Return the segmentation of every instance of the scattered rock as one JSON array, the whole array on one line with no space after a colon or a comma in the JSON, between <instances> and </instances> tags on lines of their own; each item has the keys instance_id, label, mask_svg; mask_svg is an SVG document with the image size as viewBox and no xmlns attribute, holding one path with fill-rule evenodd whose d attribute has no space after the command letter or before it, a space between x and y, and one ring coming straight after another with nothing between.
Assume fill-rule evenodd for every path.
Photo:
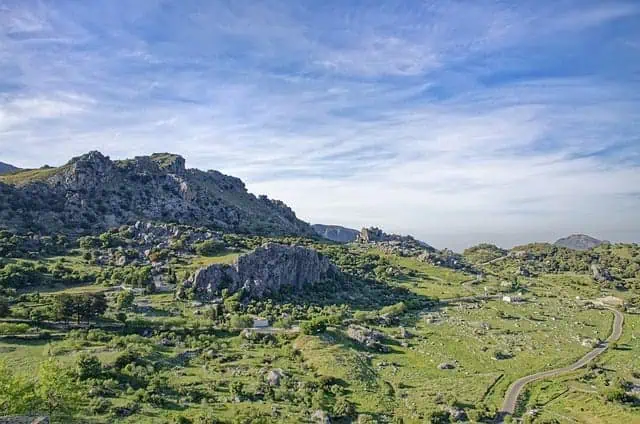
<instances>
[{"instance_id":1,"label":"scattered rock","mask_svg":"<svg viewBox=\"0 0 640 424\"><path fill-rule=\"evenodd\" d=\"M316 410L311 417L314 422L318 424L331 424L330 416L329 415L326 411L322 410Z\"/></svg>"},{"instance_id":2,"label":"scattered rock","mask_svg":"<svg viewBox=\"0 0 640 424\"><path fill-rule=\"evenodd\" d=\"M371 349L377 350L381 352L387 352L389 351L388 347L381 343L384 339L384 334L364 327L354 325L350 325L347 330L347 336L351 339Z\"/></svg>"},{"instance_id":3,"label":"scattered rock","mask_svg":"<svg viewBox=\"0 0 640 424\"><path fill-rule=\"evenodd\" d=\"M269 384L269 385L278 387L280 384L281 378L284 377L283 371L280 369L274 369L269 372L267 376L267 380Z\"/></svg>"}]
</instances>

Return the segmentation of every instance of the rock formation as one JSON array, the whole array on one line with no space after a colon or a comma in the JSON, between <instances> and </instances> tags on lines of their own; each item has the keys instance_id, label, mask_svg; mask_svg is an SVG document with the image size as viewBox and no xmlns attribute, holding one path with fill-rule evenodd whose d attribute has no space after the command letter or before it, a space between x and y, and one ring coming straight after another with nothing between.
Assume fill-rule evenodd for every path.
<instances>
[{"instance_id":1,"label":"rock formation","mask_svg":"<svg viewBox=\"0 0 640 424\"><path fill-rule=\"evenodd\" d=\"M323 281L341 278L341 273L328 259L312 249L296 246L290 246L274 243L267 243L247 254L242 255L232 264L215 264L199 269L194 275L184 282L181 291L193 290L195 296L201 299L212 299L219 295L223 289L228 289L231 294L243 289L248 296L259 297L278 292L284 289L298 291Z\"/></svg>"},{"instance_id":2,"label":"rock formation","mask_svg":"<svg viewBox=\"0 0 640 424\"><path fill-rule=\"evenodd\" d=\"M598 264L594 263L591 264L591 269L594 280L600 282L613 281L613 278L608 270L599 266Z\"/></svg>"},{"instance_id":3,"label":"rock formation","mask_svg":"<svg viewBox=\"0 0 640 424\"><path fill-rule=\"evenodd\" d=\"M0 177L0 228L21 232L51 233L60 232L75 234L93 233L124 224L132 224L139 220L172 222L228 231L272 235L298 235L309 236L315 234L310 225L297 219L293 211L281 202L248 193L243 182L237 178L224 175L216 171L203 171L185 168L185 160L177 155L165 153L114 161L95 151L73 159L65 165L58 168L44 168L17 172Z\"/></svg>"},{"instance_id":4,"label":"rock formation","mask_svg":"<svg viewBox=\"0 0 640 424\"><path fill-rule=\"evenodd\" d=\"M385 337L383 333L360 326L354 325L350 325L347 330L347 336L351 339L371 349L382 352L388 352L389 348L382 343Z\"/></svg>"},{"instance_id":5,"label":"rock formation","mask_svg":"<svg viewBox=\"0 0 640 424\"><path fill-rule=\"evenodd\" d=\"M357 230L349 228L333 225L313 224L312 227L317 234L329 240L341 243L347 243L352 242L356 240L359 234Z\"/></svg>"}]
</instances>

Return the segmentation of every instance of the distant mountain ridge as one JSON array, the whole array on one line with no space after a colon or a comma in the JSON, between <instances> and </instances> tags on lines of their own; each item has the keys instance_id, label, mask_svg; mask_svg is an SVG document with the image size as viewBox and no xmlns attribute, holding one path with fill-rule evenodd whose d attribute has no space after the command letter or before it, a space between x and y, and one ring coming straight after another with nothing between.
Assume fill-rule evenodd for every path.
<instances>
[{"instance_id":1,"label":"distant mountain ridge","mask_svg":"<svg viewBox=\"0 0 640 424\"><path fill-rule=\"evenodd\" d=\"M310 236L316 235L310 225L298 219L293 211L282 202L249 193L240 179L211 170L185 169L185 159L176 154L164 153L113 161L99 152L94 151L72 159L66 164L58 168L47 167L31 170L24 170L0 176L0 227L20 232L31 231L42 233L63 232L73 234L95 232L141 220L171 222L241 233Z\"/></svg>"},{"instance_id":2,"label":"distant mountain ridge","mask_svg":"<svg viewBox=\"0 0 640 424\"><path fill-rule=\"evenodd\" d=\"M592 248L596 247L604 243L610 243L607 241L603 241L584 234L574 234L567 237L561 238L557 240L554 244L556 246L563 247L576 250L588 250Z\"/></svg>"},{"instance_id":3,"label":"distant mountain ridge","mask_svg":"<svg viewBox=\"0 0 640 424\"><path fill-rule=\"evenodd\" d=\"M19 170L21 168L18 168L12 165L2 162L0 162L0 175L1 175L14 172Z\"/></svg>"},{"instance_id":4,"label":"distant mountain ridge","mask_svg":"<svg viewBox=\"0 0 640 424\"><path fill-rule=\"evenodd\" d=\"M347 243L355 241L360 233L358 230L353 229L336 225L313 224L312 227L317 234L329 240L342 243Z\"/></svg>"}]
</instances>

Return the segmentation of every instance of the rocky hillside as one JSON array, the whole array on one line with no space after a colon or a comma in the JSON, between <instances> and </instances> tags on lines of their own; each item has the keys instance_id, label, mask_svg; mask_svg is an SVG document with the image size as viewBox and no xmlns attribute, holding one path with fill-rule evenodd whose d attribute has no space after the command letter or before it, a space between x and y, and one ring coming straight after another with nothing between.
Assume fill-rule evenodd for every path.
<instances>
[{"instance_id":1,"label":"rocky hillside","mask_svg":"<svg viewBox=\"0 0 640 424\"><path fill-rule=\"evenodd\" d=\"M12 165L2 162L0 162L0 175L1 175L14 172L19 170L20 169Z\"/></svg>"},{"instance_id":2,"label":"rocky hillside","mask_svg":"<svg viewBox=\"0 0 640 424\"><path fill-rule=\"evenodd\" d=\"M257 197L249 193L241 180L212 170L185 169L185 161L181 156L165 153L118 161L114 161L95 151L73 159L63 166L56 168L47 167L0 176L0 228L21 232L30 231L42 233L63 232L72 234L91 233L124 224L131 224L139 220L171 222L242 233L277 235L316 235L310 225L296 218L295 213L282 202L262 196Z\"/></svg>"},{"instance_id":3,"label":"rocky hillside","mask_svg":"<svg viewBox=\"0 0 640 424\"><path fill-rule=\"evenodd\" d=\"M359 234L357 230L340 226L334 225L313 224L312 227L317 234L326 239L341 243L347 243L355 241Z\"/></svg>"},{"instance_id":4,"label":"rocky hillside","mask_svg":"<svg viewBox=\"0 0 640 424\"><path fill-rule=\"evenodd\" d=\"M588 250L592 248L596 247L603 243L607 243L607 242L596 239L587 235L581 234L575 234L567 237L558 239L554 244L554 245L571 249L578 250Z\"/></svg>"},{"instance_id":5,"label":"rocky hillside","mask_svg":"<svg viewBox=\"0 0 640 424\"><path fill-rule=\"evenodd\" d=\"M337 267L324 256L313 249L296 246L288 246L276 243L268 243L251 252L241 256L232 264L215 264L199 269L193 276L183 283L179 296L184 297L187 291L192 291L194 296L201 299L209 299L219 296L223 289L228 289L231 294L243 289L245 294L254 297L261 297L284 289L296 291L320 282L340 278L341 274Z\"/></svg>"}]
</instances>

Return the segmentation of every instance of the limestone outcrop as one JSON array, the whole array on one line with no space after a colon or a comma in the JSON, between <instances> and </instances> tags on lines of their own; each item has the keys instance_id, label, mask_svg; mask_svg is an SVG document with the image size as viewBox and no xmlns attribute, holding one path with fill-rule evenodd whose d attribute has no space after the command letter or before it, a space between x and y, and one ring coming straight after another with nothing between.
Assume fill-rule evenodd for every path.
<instances>
[{"instance_id":1,"label":"limestone outcrop","mask_svg":"<svg viewBox=\"0 0 640 424\"><path fill-rule=\"evenodd\" d=\"M311 236L316 235L310 225L298 219L292 210L282 202L249 193L241 180L218 172L186 168L184 158L176 154L161 153L124 160L112 160L99 152L94 151L70 160L67 164L56 168L48 167L32 170L24 170L0 176L0 228L17 232L83 234L91 234L122 225L130 225L138 221L152 221L169 222L232 232L271 235L288 235Z\"/></svg>"},{"instance_id":2,"label":"limestone outcrop","mask_svg":"<svg viewBox=\"0 0 640 424\"><path fill-rule=\"evenodd\" d=\"M254 297L264 296L284 290L299 291L327 280L341 279L342 275L335 265L315 250L298 246L291 246L275 243L267 243L249 253L239 256L233 264L215 264L201 268L192 276L184 282L178 296L183 295L185 291L192 290L196 297L202 299L211 299L220 295L223 289L227 289L230 293L234 293L242 289L248 295Z\"/></svg>"}]
</instances>

